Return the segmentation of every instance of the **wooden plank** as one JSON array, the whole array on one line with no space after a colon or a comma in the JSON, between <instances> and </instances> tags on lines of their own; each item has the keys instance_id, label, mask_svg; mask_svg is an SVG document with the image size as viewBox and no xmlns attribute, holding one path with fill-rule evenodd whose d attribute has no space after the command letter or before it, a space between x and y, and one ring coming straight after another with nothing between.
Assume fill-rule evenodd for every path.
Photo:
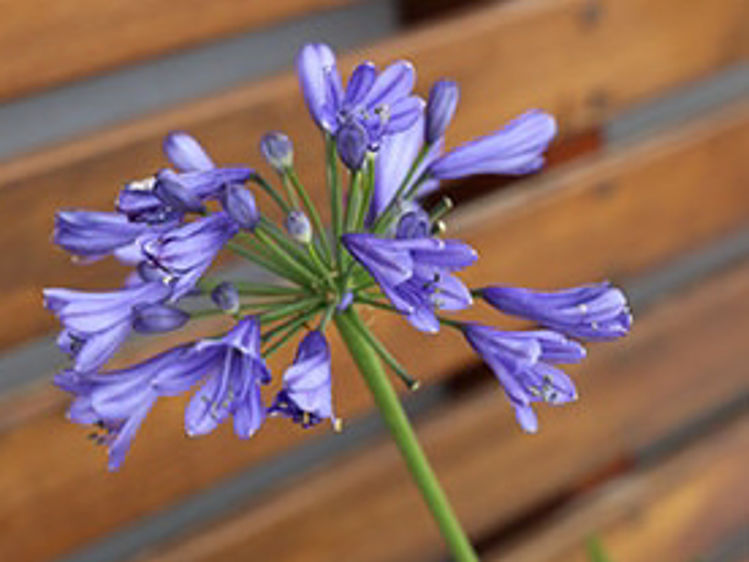
<instances>
[{"instance_id":1,"label":"wooden plank","mask_svg":"<svg viewBox=\"0 0 749 562\"><path fill-rule=\"evenodd\" d=\"M482 388L460 403L436 413L416 429L458 513L470 534L477 538L502 525L529 507L569 488L589 473L681 426L686 421L732 398L741 389L747 390L746 365L749 355L745 340L749 329L749 264L662 305L640 318L632 335L624 343L594 349L591 359L573 372L580 388L581 402L571 407L541 409L542 429L535 437L521 433L499 390ZM306 475L294 486L268 494L265 500L191 538L178 539L170 550L144 557L150 561L206 560L217 561L246 559L311 562L344 559L362 562L439 559L444 553L432 521L410 481L394 445L387 443L359 455L322 468L313 476Z\"/></svg>"},{"instance_id":2,"label":"wooden plank","mask_svg":"<svg viewBox=\"0 0 749 562\"><path fill-rule=\"evenodd\" d=\"M352 0L285 0L266 2L234 0L188 1L141 0L137 2L122 0L68 0L51 4L43 0L1 0L0 8L3 17L0 23L0 52L5 62L0 70L0 101L78 78L203 42L218 39L223 36L264 26L311 12L346 4Z\"/></svg>"},{"instance_id":3,"label":"wooden plank","mask_svg":"<svg viewBox=\"0 0 749 562\"><path fill-rule=\"evenodd\" d=\"M610 0L591 22L589 15L590 0L536 0L489 7L449 22L419 30L343 60L343 69L364 56L381 62L400 55L413 59L419 68L421 93L438 77L453 76L462 84L462 102L449 141L456 142L491 128L528 107L542 107L558 115L563 135L592 128L621 109L683 82L701 77L748 54L746 3L740 0ZM301 102L294 77L287 75L261 84L248 86L24 158L0 165L0 246L4 254L4 267L13 273L0 279L8 313L19 319L13 330L0 332L0 348L50 329L53 321L39 306L40 289L48 285L110 286L121 278L121 270L109 262L87 269L71 265L65 255L51 246L48 238L56 208L83 206L108 209L119 183L146 175L165 163L159 157L160 137L170 129L188 129L202 139L220 162L245 162L263 131L284 129L297 140L297 163L300 174L319 200L323 197L320 143L299 140L318 138Z\"/></svg>"},{"instance_id":4,"label":"wooden plank","mask_svg":"<svg viewBox=\"0 0 749 562\"><path fill-rule=\"evenodd\" d=\"M482 202L486 214L470 208L455 217L459 234L468 238L482 251L482 265L466 272L470 283L494 280L553 286L598 278L611 274L634 275L689 248L703 243L745 222L748 206L743 148L749 135L749 112L740 107L619 153L598 157L541 180L528 183ZM0 468L0 529L15 537L6 556L39 559L73 547L161 506L184 497L298 442L304 433L283 423L271 422L248 444L238 443L227 430L199 441L180 439L183 400L175 399L158 406L143 427L123 471L115 476L104 473L103 455L93 454L81 428L63 421L64 399L62 393L47 388L23 398L17 396L0 406L0 458L12 459ZM420 348L421 354L403 353L402 359L415 375L427 381L443 377L476 360L460 339L448 332L438 339L420 335L398 317L373 315L374 328L395 352ZM347 418L370 408L368 396L338 339L332 336L337 410ZM124 362L155 349L138 345L137 353L123 354ZM45 541L37 541L36 531L42 525L46 530ZM274 360L275 373L289 356ZM711 197L703 197L705 185L711 185ZM114 501L119 509L109 509Z\"/></svg>"},{"instance_id":5,"label":"wooden plank","mask_svg":"<svg viewBox=\"0 0 749 562\"><path fill-rule=\"evenodd\" d=\"M746 486L746 471L749 460L749 417L745 416L716 433L711 434L666 463L644 471L624 476L578 502L543 529L524 538L523 544L509 550L488 552L485 559L512 562L590 562L583 548L586 538L594 534L598 535L612 560L632 562L679 562L698 559L718 546L721 541L738 533L749 519L749 492Z\"/></svg>"}]
</instances>

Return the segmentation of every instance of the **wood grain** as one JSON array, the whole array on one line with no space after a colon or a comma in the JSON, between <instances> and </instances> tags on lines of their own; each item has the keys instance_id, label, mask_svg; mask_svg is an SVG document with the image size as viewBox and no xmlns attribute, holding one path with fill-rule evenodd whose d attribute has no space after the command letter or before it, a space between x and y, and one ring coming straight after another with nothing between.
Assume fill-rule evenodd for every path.
<instances>
[{"instance_id":1,"label":"wood grain","mask_svg":"<svg viewBox=\"0 0 749 562\"><path fill-rule=\"evenodd\" d=\"M479 265L465 272L469 283L496 281L556 286L614 275L632 276L745 223L748 209L744 147L749 136L749 110L741 106L634 147L576 164L536 181L531 181L487 199L454 215L457 234L470 240L483 253ZM0 408L0 458L10 459L0 467L0 534L15 538L0 548L11 549L3 558L39 559L62 552L195 492L298 443L304 433L274 419L249 443L238 443L226 429L202 440L181 439L182 399L168 400L158 406L143 427L123 470L114 476L104 473L103 453L94 454L84 437L86 430L64 421L64 395L48 387L5 401ZM420 335L398 317L370 315L374 329L416 376L427 382L447 375L477 360L459 338L448 332L437 338ZM346 418L369 409L371 402L337 337L331 337L334 361L336 408ZM134 353L123 354L124 362L156 350L139 342ZM499 318L485 310L476 317L496 323ZM288 353L274 361L275 373L288 357ZM36 540L38 527L45 527L45 541ZM711 186L710 197L703 197L706 184Z\"/></svg>"},{"instance_id":2,"label":"wood grain","mask_svg":"<svg viewBox=\"0 0 749 562\"><path fill-rule=\"evenodd\" d=\"M537 436L523 435L494 383L454 406L446 407L416 429L467 531L476 538L509 521L527 508L572 486L587 474L681 426L686 421L747 390L745 366L749 356L745 337L749 330L749 265L707 283L684 296L678 296L638 319L635 331L623 342L595 348L587 363L572 370L580 388L581 402L565 408L540 408L542 427ZM223 561L247 559L317 562L345 559L354 562L372 562L433 560L445 555L435 527L407 475L394 445L386 443L357 456L322 468L313 476L305 475L294 485L267 495L264 502L254 501L252 507L194 537L177 540L172 549L145 557L148 561ZM735 521L740 499L725 502L726 513L715 517ZM736 460L727 473L733 482L740 476L742 461Z\"/></svg>"},{"instance_id":3,"label":"wood grain","mask_svg":"<svg viewBox=\"0 0 749 562\"><path fill-rule=\"evenodd\" d=\"M4 62L0 71L0 101L17 96L130 63L203 42L219 39L227 35L264 26L311 12L346 4L353 0L278 0L271 2L236 0L214 0L207 2L200 0L141 0L134 2L123 0L69 0L51 3L44 0L1 0L0 47Z\"/></svg>"},{"instance_id":4,"label":"wood grain","mask_svg":"<svg viewBox=\"0 0 749 562\"><path fill-rule=\"evenodd\" d=\"M563 135L593 128L624 108L741 59L748 53L746 3L742 0L603 0L591 18L590 0L537 0L505 3L409 33L343 59L342 68L348 68L363 56L381 62L403 56L414 60L420 72L419 89L424 94L432 81L445 75L458 79L462 87L462 102L448 140L452 144L497 127L508 118L530 107L541 107L557 115ZM160 138L170 129L188 129L202 139L220 163L248 161L265 170L253 148L263 131L285 129L297 142L297 167L318 201L323 197L321 153L315 130L305 113L294 77L287 75L166 112L0 165L0 248L4 253L3 268L13 273L0 277L7 313L18 320L12 330L0 330L0 348L49 330L54 322L40 307L40 289L54 284L100 287L119 283L123 271L109 262L88 269L71 265L65 255L51 246L49 239L55 210L61 207L110 208L117 186L127 180L145 176L164 164L159 153Z\"/></svg>"},{"instance_id":5,"label":"wood grain","mask_svg":"<svg viewBox=\"0 0 749 562\"><path fill-rule=\"evenodd\" d=\"M508 550L494 551L487 554L486 559L510 562L590 562L582 546L593 533L599 537L611 559L632 562L679 562L698 559L720 545L721 541L739 533L749 519L749 492L745 484L747 465L749 461L749 417L745 415L718 432L707 435L697 443L661 465L624 476L582 499L552 521L547 527L524 538L522 544Z\"/></svg>"}]
</instances>

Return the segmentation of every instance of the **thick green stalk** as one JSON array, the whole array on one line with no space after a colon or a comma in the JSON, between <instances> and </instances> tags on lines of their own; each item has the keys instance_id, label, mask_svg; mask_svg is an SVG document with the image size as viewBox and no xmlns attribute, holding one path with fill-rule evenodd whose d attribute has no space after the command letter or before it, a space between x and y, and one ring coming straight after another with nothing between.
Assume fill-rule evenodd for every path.
<instances>
[{"instance_id":1,"label":"thick green stalk","mask_svg":"<svg viewBox=\"0 0 749 562\"><path fill-rule=\"evenodd\" d=\"M336 325L352 356L364 378L389 429L407 465L456 561L461 562L478 562L478 558L454 513L441 487L424 454L396 393L391 385L376 353L363 336L357 326L360 321L354 310L350 307L346 312L335 316Z\"/></svg>"}]
</instances>

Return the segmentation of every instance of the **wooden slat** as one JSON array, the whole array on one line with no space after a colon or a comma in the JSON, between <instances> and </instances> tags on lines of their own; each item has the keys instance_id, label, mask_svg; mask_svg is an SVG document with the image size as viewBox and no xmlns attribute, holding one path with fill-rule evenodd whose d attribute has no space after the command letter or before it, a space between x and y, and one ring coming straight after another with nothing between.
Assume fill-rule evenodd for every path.
<instances>
[{"instance_id":1,"label":"wooden slat","mask_svg":"<svg viewBox=\"0 0 749 562\"><path fill-rule=\"evenodd\" d=\"M574 485L584 475L678 427L687 420L730 399L742 388L746 390L747 334L749 330L749 265L662 305L637 321L635 332L624 342L594 349L592 356L581 368L572 368L582 396L579 404L562 408L540 408L541 432L533 437L521 432L499 390L484 387L460 403L436 413L416 429L468 532L476 538L506 522L523 510ZM146 558L151 561L206 560L216 561L249 559L309 562L347 559L359 562L438 560L442 549L436 530L403 467L395 446L387 443L358 456L322 468L315 476L305 476L294 486L270 493L264 501L195 537L176 541L172 550Z\"/></svg>"},{"instance_id":2,"label":"wooden slat","mask_svg":"<svg viewBox=\"0 0 749 562\"><path fill-rule=\"evenodd\" d=\"M459 235L467 237L483 254L479 265L465 272L471 284L493 280L552 286L599 278L609 274L632 275L746 222L749 205L743 148L749 136L749 111L742 107L614 155L600 157L482 202L485 214L468 207L462 220L456 213ZM11 554L37 559L70 548L163 505L185 496L299 441L303 433L277 421L268 424L250 443L238 443L225 429L206 439L180 440L183 400L169 400L157 407L141 431L123 471L115 476L105 474L102 455L95 455L83 437L84 430L63 421L63 394L47 389L8 401L0 407L0 458L10 459L0 467L0 529L15 539L1 548L12 548ZM475 359L459 338L447 332L438 339L420 335L399 318L378 315L374 328L416 375L425 380L443 377ZM336 403L339 413L346 418L369 408L369 399L337 337L332 337ZM45 528L45 541L38 541L36 531L41 526ZM710 186L710 197L704 197L706 184ZM141 345L140 353L154 351Z\"/></svg>"},{"instance_id":3,"label":"wooden slat","mask_svg":"<svg viewBox=\"0 0 749 562\"><path fill-rule=\"evenodd\" d=\"M361 54L381 62L403 55L416 61L422 93L435 78L452 75L462 84L462 102L448 140L453 143L488 130L529 107L543 107L558 116L563 134L592 128L621 109L678 84L701 77L748 54L746 4L743 0L611 0L602 4L597 17L590 19L590 0L537 0L502 4L386 42ZM71 265L64 253L53 248L48 240L56 208L82 206L109 209L117 185L128 179L142 177L164 164L159 154L160 137L169 129L188 129L202 139L220 162L259 161L253 147L264 130L284 129L298 141L297 161L300 174L319 200L323 195L320 145L302 103L294 77L289 75L254 86L249 86L31 156L0 165L0 248L4 254L3 267L14 273L0 278L6 313L18 319L12 330L0 330L0 348L52 328L52 319L39 306L41 288L48 285L110 286L120 279L121 270L109 262L88 269ZM341 67L348 68L361 56L346 56Z\"/></svg>"},{"instance_id":4,"label":"wooden slat","mask_svg":"<svg viewBox=\"0 0 749 562\"><path fill-rule=\"evenodd\" d=\"M648 470L623 477L574 505L567 512L556 518L545 529L524 538L523 544L507 551L490 552L485 559L507 562L590 562L583 548L586 538L595 534L600 538L611 560L631 562L680 562L694 560L718 547L720 542L736 535L749 520L749 491L746 485L746 472L749 465L749 418L745 415L738 421L705 438L666 463Z\"/></svg>"},{"instance_id":5,"label":"wooden slat","mask_svg":"<svg viewBox=\"0 0 749 562\"><path fill-rule=\"evenodd\" d=\"M70 0L52 3L41 0L1 0L0 8L3 17L0 23L0 52L5 62L0 69L0 100L21 95L37 89L49 87L70 80L202 42L218 39L226 35L266 25L314 11L350 3L352 0L278 0L271 2L236 0L189 1L140 0L136 2L125 0Z\"/></svg>"}]
</instances>

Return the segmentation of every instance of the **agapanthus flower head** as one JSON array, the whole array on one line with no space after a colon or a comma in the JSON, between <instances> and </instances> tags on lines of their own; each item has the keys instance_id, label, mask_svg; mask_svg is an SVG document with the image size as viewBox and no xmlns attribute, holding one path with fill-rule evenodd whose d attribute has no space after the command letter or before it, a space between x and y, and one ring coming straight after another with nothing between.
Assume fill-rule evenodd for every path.
<instances>
[{"instance_id":1,"label":"agapanthus flower head","mask_svg":"<svg viewBox=\"0 0 749 562\"><path fill-rule=\"evenodd\" d=\"M545 330L512 332L502 331L486 326L471 323L463 325L462 330L467 340L493 371L515 409L517 420L526 432L536 432L538 428L537 418L531 406L533 402L543 401L555 405L562 404L576 400L577 394L574 384L564 372L553 366L559 363L577 363L585 357L585 350L581 345L556 332Z\"/></svg>"},{"instance_id":2,"label":"agapanthus flower head","mask_svg":"<svg viewBox=\"0 0 749 562\"><path fill-rule=\"evenodd\" d=\"M269 382L271 377L260 351L260 324L255 317L246 316L237 323L235 327L222 338L203 340L194 345L191 359L202 363L206 376L203 384L194 394L185 412L185 425L188 435L195 436L209 433L230 416L234 418L234 431L239 438L249 438L259 429L265 418L265 411L260 392L260 386Z\"/></svg>"},{"instance_id":3,"label":"agapanthus flower head","mask_svg":"<svg viewBox=\"0 0 749 562\"><path fill-rule=\"evenodd\" d=\"M603 340L614 339L626 335L631 327L632 317L624 293L607 282L554 291L539 291L530 289L504 286L492 286L480 290L480 294L489 304L506 313L529 319L552 329L580 339L593 340Z\"/></svg>"},{"instance_id":4,"label":"agapanthus flower head","mask_svg":"<svg viewBox=\"0 0 749 562\"><path fill-rule=\"evenodd\" d=\"M308 333L301 342L292 366L288 367L283 376L283 388L277 395L268 412L272 415L282 415L307 428L315 425L328 418L336 427L339 423L333 412L332 401L331 359L329 347L325 338L319 331L313 330Z\"/></svg>"},{"instance_id":5,"label":"agapanthus flower head","mask_svg":"<svg viewBox=\"0 0 749 562\"><path fill-rule=\"evenodd\" d=\"M552 116L539 110L532 110L518 117L496 132L466 143L448 152L433 162L429 168L429 173L432 177L440 179L453 179L479 174L499 174L520 175L530 173L541 168L544 162L543 153L556 134L556 122Z\"/></svg>"},{"instance_id":6,"label":"agapanthus flower head","mask_svg":"<svg viewBox=\"0 0 749 562\"><path fill-rule=\"evenodd\" d=\"M438 189L440 181L479 173L524 174L537 170L557 129L553 117L539 110L527 112L498 131L444 152L444 135L455 114L459 96L457 83L441 79L432 86L427 103L413 93L415 74L412 64L399 60L380 71L368 60L355 67L345 88L332 50L325 44L307 44L300 52L296 63L303 96L312 117L324 133L331 229L293 166L294 148L284 133L268 132L260 142L261 153L277 173L282 192L249 165L217 166L196 139L184 132L169 133L162 146L171 165L145 179L127 183L117 196L116 212L60 211L55 220L55 242L88 262L109 255L132 267L120 290L97 293L59 289L45 289L45 304L62 322L57 345L72 357L72 366L56 377L57 384L75 396L68 415L74 421L98 426L94 440L109 447L110 469L120 466L140 424L159 397L195 391L185 411L185 432L194 436L209 433L230 417L238 437L252 437L269 414L285 417L308 428L328 419L339 430L332 402L331 350L325 332L334 324L382 405L396 412L386 376L373 360L375 354L413 391L419 384L358 316L362 306L374 307L404 316L416 329L434 334L443 326L459 330L495 373L526 432L538 430L534 403L562 404L576 399L575 385L557 365L581 361L586 350L572 339L609 339L626 334L632 319L623 293L605 283L547 292L495 285L471 292L457 274L477 260L476 250L458 239L443 239L444 218L452 203L424 197ZM128 368L101 373L101 368L133 330L146 336L182 328L190 320L221 313L233 326L224 334L182 345ZM535 321L547 329L511 332L452 319L445 315L470 307L475 294L499 310ZM224 280L207 271L224 248L270 273L269 280ZM265 359L301 333L305 334L269 408L263 401L260 388L272 381ZM262 188L277 214L258 207L248 182ZM339 159L350 170L341 175Z\"/></svg>"}]
</instances>

